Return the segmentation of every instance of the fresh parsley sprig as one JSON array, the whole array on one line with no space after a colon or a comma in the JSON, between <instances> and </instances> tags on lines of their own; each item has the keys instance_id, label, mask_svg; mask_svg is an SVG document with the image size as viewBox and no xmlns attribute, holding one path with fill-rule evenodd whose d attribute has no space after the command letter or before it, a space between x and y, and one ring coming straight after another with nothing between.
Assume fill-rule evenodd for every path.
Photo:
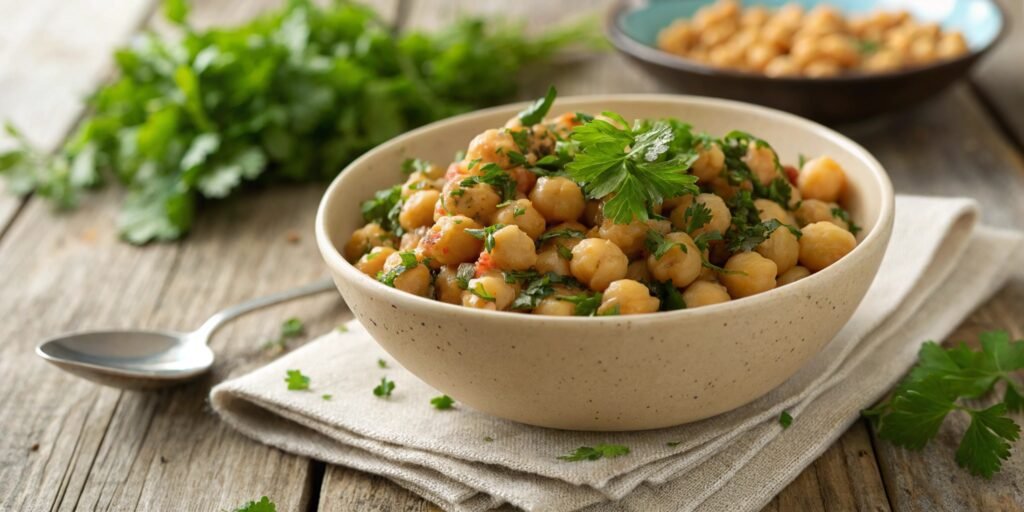
<instances>
[{"instance_id":1,"label":"fresh parsley sprig","mask_svg":"<svg viewBox=\"0 0 1024 512\"><path fill-rule=\"evenodd\" d=\"M530 126L541 122L547 114L554 102L558 92L554 86L550 86L545 96L537 100L517 115L524 126Z\"/></svg>"},{"instance_id":2,"label":"fresh parsley sprig","mask_svg":"<svg viewBox=\"0 0 1024 512\"><path fill-rule=\"evenodd\" d=\"M493 163L488 163L482 168L483 174L466 178L459 183L460 187L466 188L474 186L478 184L485 184L490 185L498 191L502 201L509 201L515 199L517 182L504 170L499 166Z\"/></svg>"},{"instance_id":3,"label":"fresh parsley sprig","mask_svg":"<svg viewBox=\"0 0 1024 512\"><path fill-rule=\"evenodd\" d=\"M607 198L603 208L604 217L621 224L650 218L652 206L668 198L680 196L686 193L697 194L696 177L686 172L699 155L691 149L684 152L669 151L676 136L672 126L665 122L639 123L634 131L619 114L604 112L604 116L615 121L620 127L602 119L594 119L574 129L570 139L579 145L574 160L564 167L571 178L582 185L587 195L595 199Z\"/></svg>"},{"instance_id":4,"label":"fresh parsley sprig","mask_svg":"<svg viewBox=\"0 0 1024 512\"><path fill-rule=\"evenodd\" d=\"M472 229L466 229L465 232L470 235L479 240L483 240L485 249L487 252L491 252L494 248L496 243L494 237L494 233L506 226L503 224L495 224L484 228Z\"/></svg>"},{"instance_id":5,"label":"fresh parsley sprig","mask_svg":"<svg viewBox=\"0 0 1024 512\"><path fill-rule=\"evenodd\" d=\"M262 496L259 501L250 501L235 509L233 512L277 512L276 505L274 502L270 501L267 496Z\"/></svg>"},{"instance_id":6,"label":"fresh parsley sprig","mask_svg":"<svg viewBox=\"0 0 1024 512\"><path fill-rule=\"evenodd\" d=\"M559 460L575 462L578 461L595 461L604 458L615 458L624 456L630 453L629 447L623 445L613 444L597 444L593 447L587 446L581 446L571 453L566 455L558 456Z\"/></svg>"},{"instance_id":7,"label":"fresh parsley sprig","mask_svg":"<svg viewBox=\"0 0 1024 512\"><path fill-rule=\"evenodd\" d=\"M308 390L311 379L310 377L302 374L300 370L286 370L286 378L284 379L287 384L287 389L292 391L301 390Z\"/></svg>"},{"instance_id":8,"label":"fresh parsley sprig","mask_svg":"<svg viewBox=\"0 0 1024 512\"><path fill-rule=\"evenodd\" d=\"M1020 428L1006 413L1024 409L1021 385L1013 378L1014 373L1024 368L1024 341L1011 341L1006 331L983 332L980 336L981 351L975 351L963 344L947 350L930 340L920 348L918 363L897 387L891 398L862 413L871 420L880 438L912 450L920 450L936 436L949 413L959 412L968 415L971 421L961 440L955 456L956 463L972 474L988 478L1000 470L1003 461L1009 457L1011 444L1019 438ZM1005 383L1006 389L1001 403L984 409L962 404L960 400L980 398L990 393L999 382Z\"/></svg>"},{"instance_id":9,"label":"fresh parsley sprig","mask_svg":"<svg viewBox=\"0 0 1024 512\"><path fill-rule=\"evenodd\" d=\"M395 382L390 380L386 377L382 377L380 382L377 386L373 388L373 394L379 398L389 398L396 387Z\"/></svg>"}]
</instances>

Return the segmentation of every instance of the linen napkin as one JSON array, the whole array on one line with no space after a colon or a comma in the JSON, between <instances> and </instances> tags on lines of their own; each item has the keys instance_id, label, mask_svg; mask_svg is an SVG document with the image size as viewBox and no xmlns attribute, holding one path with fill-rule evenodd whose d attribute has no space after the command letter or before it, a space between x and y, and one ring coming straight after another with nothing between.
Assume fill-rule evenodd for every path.
<instances>
[{"instance_id":1,"label":"linen napkin","mask_svg":"<svg viewBox=\"0 0 1024 512\"><path fill-rule=\"evenodd\" d=\"M741 408L695 423L653 431L614 433L571 432L532 427L488 416L458 404L451 410L436 410L428 401L440 393L417 379L386 354L357 322L323 336L260 369L217 385L210 394L213 407L225 421L249 437L284 450L384 476L448 510L474 512L491 509L506 503L529 510L557 511L758 510L808 466L858 418L860 412L884 395L913 363L923 340L944 338L972 311L1004 283L1012 270L1021 268L1021 234L977 226L978 208L971 200L901 196L897 199L893 236L874 283L850 321L822 351L790 379L765 396ZM624 444L632 450L626 457L568 463L555 457L598 443ZM299 369L311 378L310 391L288 391L283 380L288 369ZM370 391L383 375L397 384L390 399L377 398ZM782 410L795 418L785 432L777 421Z\"/></svg>"}]
</instances>

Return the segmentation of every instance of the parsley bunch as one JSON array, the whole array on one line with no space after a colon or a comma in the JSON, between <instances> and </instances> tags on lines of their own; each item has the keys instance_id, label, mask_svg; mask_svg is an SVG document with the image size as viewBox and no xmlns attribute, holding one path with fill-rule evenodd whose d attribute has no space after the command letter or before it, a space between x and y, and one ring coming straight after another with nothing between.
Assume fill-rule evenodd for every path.
<instances>
[{"instance_id":1,"label":"parsley bunch","mask_svg":"<svg viewBox=\"0 0 1024 512\"><path fill-rule=\"evenodd\" d=\"M91 113L63 148L51 157L36 150L10 126L7 130L21 142L20 147L0 155L0 171L16 194L36 193L65 208L73 207L82 191L114 179L128 190L118 222L122 237L133 244L178 239L190 229L200 201L234 195L247 183L305 182L331 179L354 157L407 130L454 114L506 101L516 93L516 77L525 65L546 59L559 49L573 43L598 44L590 24L567 27L531 39L523 38L521 27L468 18L433 34L414 32L395 37L370 8L344 1L321 7L308 0L291 0L283 7L236 27L199 29L187 24L188 4L183 0L165 1L167 19L181 28L182 37L164 39L152 34L115 53L118 79L95 92L90 101ZM397 201L390 196L381 204L392 205Z\"/></svg>"},{"instance_id":2,"label":"parsley bunch","mask_svg":"<svg viewBox=\"0 0 1024 512\"><path fill-rule=\"evenodd\" d=\"M963 344L947 350L933 342L926 342L920 350L918 363L898 386L890 398L864 413L872 422L880 438L912 450L920 450L936 436L946 417L955 412L967 414L971 421L962 438L955 456L957 463L972 474L989 478L1001 468L1002 462L1010 456L1011 443L1019 438L1020 428L1006 413L1024 411L1024 400L1021 386L1012 377L1013 373L1024 368L1024 341L1011 342L1007 332L985 332L980 335L981 351L975 351ZM978 408L963 404L960 400L980 398L990 393L998 382L1006 383L1002 402L990 407Z\"/></svg>"}]
</instances>

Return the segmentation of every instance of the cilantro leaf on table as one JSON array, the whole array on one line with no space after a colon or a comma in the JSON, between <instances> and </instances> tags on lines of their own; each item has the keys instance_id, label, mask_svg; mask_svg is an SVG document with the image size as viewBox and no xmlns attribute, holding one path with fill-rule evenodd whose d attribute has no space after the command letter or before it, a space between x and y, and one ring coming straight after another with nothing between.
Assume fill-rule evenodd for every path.
<instances>
[{"instance_id":1,"label":"cilantro leaf on table","mask_svg":"<svg viewBox=\"0 0 1024 512\"><path fill-rule=\"evenodd\" d=\"M377 366L382 369L384 369L388 368L388 362L381 358L380 357L377 361Z\"/></svg>"},{"instance_id":2,"label":"cilantro leaf on table","mask_svg":"<svg viewBox=\"0 0 1024 512\"><path fill-rule=\"evenodd\" d=\"M436 409L440 410L444 410L451 409L454 404L454 400L450 397L446 395L441 395L431 399L430 402Z\"/></svg>"},{"instance_id":3,"label":"cilantro leaf on table","mask_svg":"<svg viewBox=\"0 0 1024 512\"><path fill-rule=\"evenodd\" d=\"M571 140L579 145L574 159L564 167L571 178L582 185L588 197L598 199L613 196L603 204L604 217L621 224L650 218L652 205L686 193L697 194L696 177L686 172L698 156L697 151L674 152L670 150L675 135L670 124L659 121L640 126L634 132L617 113L605 112L604 116L615 120L622 128L602 119L595 119L573 129Z\"/></svg>"},{"instance_id":4,"label":"cilantro leaf on table","mask_svg":"<svg viewBox=\"0 0 1024 512\"><path fill-rule=\"evenodd\" d=\"M382 377L380 382L377 386L373 388L373 394L380 398L389 398L396 386L394 381L389 381L386 377Z\"/></svg>"},{"instance_id":5,"label":"cilantro leaf on table","mask_svg":"<svg viewBox=\"0 0 1024 512\"><path fill-rule=\"evenodd\" d=\"M557 91L554 86L550 86L544 97L537 100L517 115L524 126L530 126L541 122L547 114L552 106L557 95Z\"/></svg>"},{"instance_id":6,"label":"cilantro leaf on table","mask_svg":"<svg viewBox=\"0 0 1024 512\"><path fill-rule=\"evenodd\" d=\"M958 412L968 414L970 423L962 438L955 457L958 464L972 474L989 478L1001 468L1002 462L1009 457L1011 444L1019 438L1020 428L1007 414L1009 410L1020 405L1019 385L1012 375L1024 367L1024 341L1011 341L1007 332L996 331L980 334L981 350L975 351L963 344L946 350L934 342L927 342L920 349L918 363L898 385L889 399L862 413L872 421L880 438L912 450L920 450L935 437L949 414ZM963 399L977 399L989 394L1000 381L1006 384L1003 402L984 409L978 409L959 403Z\"/></svg>"},{"instance_id":7,"label":"cilantro leaf on table","mask_svg":"<svg viewBox=\"0 0 1024 512\"><path fill-rule=\"evenodd\" d=\"M571 453L566 455L558 456L558 460L571 461L595 461L604 458L615 458L629 454L630 450L627 446L614 444L597 444L593 447L587 446L581 446Z\"/></svg>"},{"instance_id":8,"label":"cilantro leaf on table","mask_svg":"<svg viewBox=\"0 0 1024 512\"><path fill-rule=\"evenodd\" d=\"M34 149L24 137L12 151L0 152L0 173L10 184L6 189L19 194L34 192L61 207L73 207L83 191L108 183L119 183L128 190L118 224L122 238L134 244L178 239L190 230L200 204L242 192L248 183L318 182L329 180L360 154L412 128L459 113L504 102L517 93L517 82L511 79L529 64L545 60L569 45L604 46L590 22L559 28L527 39L521 26L501 20L463 19L433 33L414 31L395 35L373 10L353 2L327 3L295 0L237 26L204 28L189 25L186 0L164 0L164 14L179 32L167 38L147 33L137 43L115 52L116 78L90 95L88 115L54 156Z\"/></svg>"},{"instance_id":9,"label":"cilantro leaf on table","mask_svg":"<svg viewBox=\"0 0 1024 512\"><path fill-rule=\"evenodd\" d=\"M234 510L233 512L277 512L275 503L269 500L268 496L264 496L258 501L251 501Z\"/></svg>"},{"instance_id":10,"label":"cilantro leaf on table","mask_svg":"<svg viewBox=\"0 0 1024 512\"><path fill-rule=\"evenodd\" d=\"M299 390L308 390L311 381L310 377L302 374L300 370L286 370L286 378L284 379L287 384L287 389L292 391Z\"/></svg>"}]
</instances>

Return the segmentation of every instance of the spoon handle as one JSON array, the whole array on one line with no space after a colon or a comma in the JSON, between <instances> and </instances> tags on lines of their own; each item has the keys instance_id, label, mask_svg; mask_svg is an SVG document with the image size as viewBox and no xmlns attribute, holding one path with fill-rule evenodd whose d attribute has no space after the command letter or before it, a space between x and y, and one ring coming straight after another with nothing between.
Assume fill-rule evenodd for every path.
<instances>
[{"instance_id":1,"label":"spoon handle","mask_svg":"<svg viewBox=\"0 0 1024 512\"><path fill-rule=\"evenodd\" d=\"M265 296L249 300L227 308L214 314L195 332L195 336L205 344L214 331L226 322L237 317L262 308L306 296L333 290L335 286L331 278L324 279L302 286Z\"/></svg>"}]
</instances>

